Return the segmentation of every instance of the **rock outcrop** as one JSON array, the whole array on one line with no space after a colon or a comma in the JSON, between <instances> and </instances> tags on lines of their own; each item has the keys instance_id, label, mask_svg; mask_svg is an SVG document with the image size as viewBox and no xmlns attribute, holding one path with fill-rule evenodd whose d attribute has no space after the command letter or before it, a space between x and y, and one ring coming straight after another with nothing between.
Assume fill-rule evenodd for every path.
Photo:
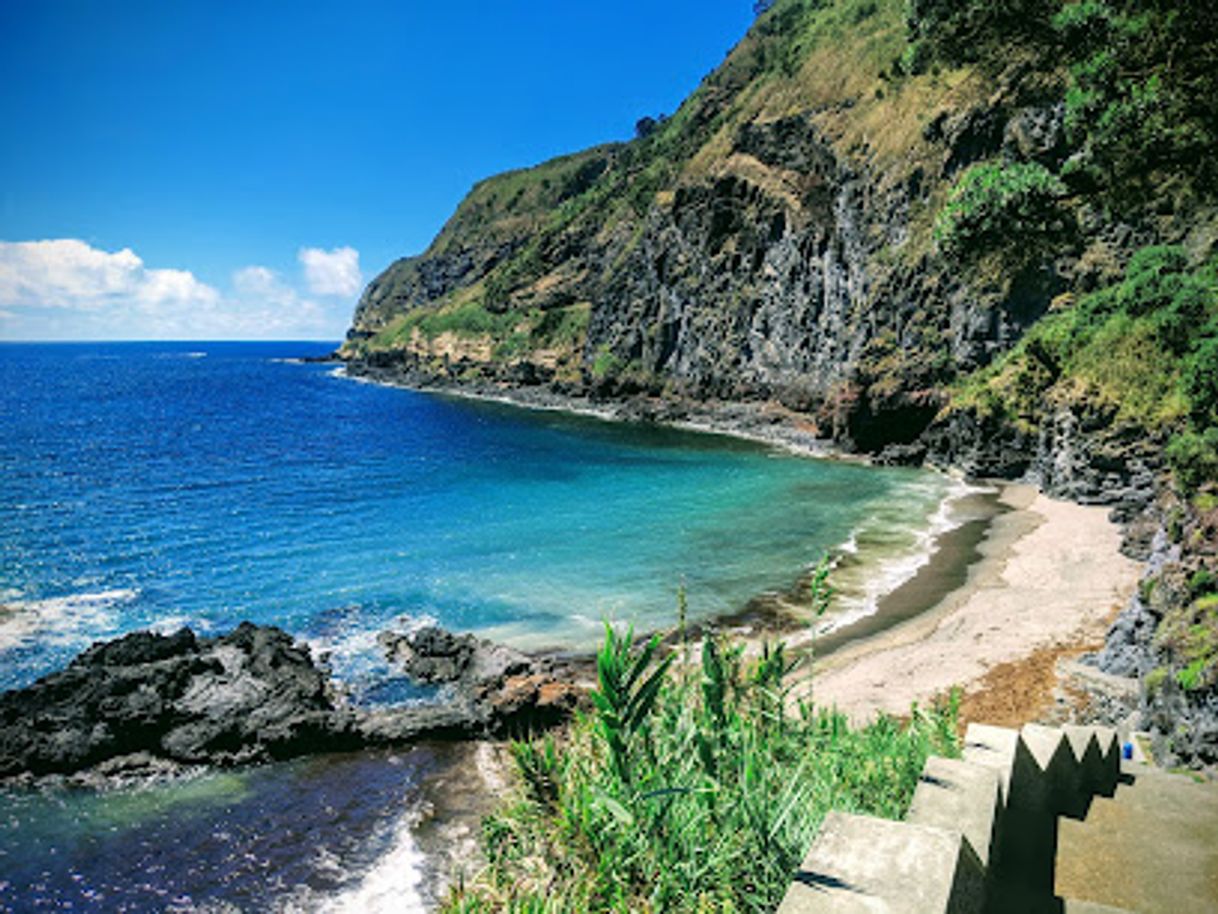
<instances>
[{"instance_id":1,"label":"rock outcrop","mask_svg":"<svg viewBox=\"0 0 1218 914\"><path fill-rule=\"evenodd\" d=\"M359 744L354 715L342 708L333 695L326 675L314 665L307 649L279 630L243 624L227 636L200 640L187 628L172 635L139 632L88 648L65 668L27 688L0 694L0 775L71 773L123 756L143 755L182 763L258 761Z\"/></svg>"},{"instance_id":2,"label":"rock outcrop","mask_svg":"<svg viewBox=\"0 0 1218 914\"><path fill-rule=\"evenodd\" d=\"M426 738L471 738L518 728L550 725L564 719L579 699L576 685L558 678L558 669L491 643L440 632L414 642L417 657L431 656L430 666L420 658L415 667L421 681L453 683L441 701L375 709L350 705L304 647L278 628L243 623L230 634L203 640L186 628L170 636L141 631L88 648L65 668L25 688L0 694L0 778L71 774L88 770L105 773L201 764L234 765L370 746L403 744ZM445 658L442 651L452 644L460 648Z\"/></svg>"},{"instance_id":3,"label":"rock outcrop","mask_svg":"<svg viewBox=\"0 0 1218 914\"><path fill-rule=\"evenodd\" d=\"M409 678L422 683L445 685L469 710L469 716L491 732L517 732L552 725L566 718L579 703L582 672L577 662L551 656L535 657L469 634L455 634L438 627L429 626L406 633L383 632L379 639L390 661Z\"/></svg>"},{"instance_id":4,"label":"rock outcrop","mask_svg":"<svg viewBox=\"0 0 1218 914\"><path fill-rule=\"evenodd\" d=\"M1210 571L1218 562L1218 507L1200 511L1195 504L1166 494L1153 505L1149 515L1155 520L1145 572L1138 588L1110 630L1103 650L1090 660L1104 672L1138 679L1142 685L1138 707L1144 728L1152 734L1157 759L1168 765L1195 764L1218 766L1218 689L1207 679L1218 651L1218 578Z\"/></svg>"}]
</instances>

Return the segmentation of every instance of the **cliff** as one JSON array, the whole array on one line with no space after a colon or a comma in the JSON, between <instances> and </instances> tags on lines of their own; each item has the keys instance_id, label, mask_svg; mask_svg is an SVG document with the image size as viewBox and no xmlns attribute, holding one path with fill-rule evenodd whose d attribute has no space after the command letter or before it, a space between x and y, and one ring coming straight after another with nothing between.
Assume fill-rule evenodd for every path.
<instances>
[{"instance_id":1,"label":"cliff","mask_svg":"<svg viewBox=\"0 0 1218 914\"><path fill-rule=\"evenodd\" d=\"M994 5L952 0L778 0L674 114L631 142L599 147L478 183L424 254L396 261L367 287L340 355L353 364L397 371L416 383L539 386L562 394L685 401L779 401L841 445L888 461L948 463L978 475L1030 478L1056 496L1114 505L1129 527L1128 548L1140 557L1160 556L1199 584L1161 605L1150 630L1185 632L1141 637L1137 671L1167 689L1146 689L1148 713L1171 690L1172 720L1218 722L1218 619L1213 604L1214 536L1209 489L1218 467L1218 300L1214 253L1218 224L1214 185L1218 84L1204 61L1218 59L1218 14L1197 1L1119 0L1070 4L1040 0ZM1218 762L1218 734L1208 743L1176 739L1180 756Z\"/></svg>"}]
</instances>

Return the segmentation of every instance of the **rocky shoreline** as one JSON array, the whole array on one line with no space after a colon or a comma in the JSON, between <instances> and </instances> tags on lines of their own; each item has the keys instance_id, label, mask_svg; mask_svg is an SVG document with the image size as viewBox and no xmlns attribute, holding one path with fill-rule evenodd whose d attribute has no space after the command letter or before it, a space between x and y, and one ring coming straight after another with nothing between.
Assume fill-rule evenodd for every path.
<instances>
[{"instance_id":1,"label":"rocky shoreline","mask_svg":"<svg viewBox=\"0 0 1218 914\"><path fill-rule=\"evenodd\" d=\"M437 701L371 709L352 704L305 647L280 629L245 622L228 634L204 640L185 628L171 635L140 631L91 646L63 669L25 687L0 694L0 782L30 782L47 778L69 778L80 784L101 784L115 779L174 773L194 767L250 764L320 753L411 744L423 740L468 739L525 732L563 722L580 701L580 673L577 663L550 657L534 657L472 637L429 628L407 633L384 632L381 640L390 658L410 679L446 686Z\"/></svg>"},{"instance_id":2,"label":"rocky shoreline","mask_svg":"<svg viewBox=\"0 0 1218 914\"><path fill-rule=\"evenodd\" d=\"M789 409L776 402L736 401L708 401L637 394L627 397L606 396L561 386L516 384L463 380L416 371L392 362L346 360L333 356L323 360L342 364L345 375L355 380L422 392L501 403L528 409L568 412L613 421L654 423L701 432L730 436L774 446L805 455L870 463L898 463L894 460L877 459L843 450L824 437L809 417Z\"/></svg>"}]
</instances>

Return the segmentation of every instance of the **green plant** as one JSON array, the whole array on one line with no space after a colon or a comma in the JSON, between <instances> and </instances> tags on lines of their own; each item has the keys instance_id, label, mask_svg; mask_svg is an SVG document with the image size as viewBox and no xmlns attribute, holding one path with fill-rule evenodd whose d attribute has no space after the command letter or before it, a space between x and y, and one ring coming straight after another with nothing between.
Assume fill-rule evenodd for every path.
<instances>
[{"instance_id":1,"label":"green plant","mask_svg":"<svg viewBox=\"0 0 1218 914\"><path fill-rule=\"evenodd\" d=\"M965 171L953 188L935 223L934 238L944 253L955 259L966 260L994 250L1010 251L1025 259L1044 247L1046 242L1061 235L1065 224L1057 201L1066 192L1063 183L1039 163L1012 163L990 162L976 165Z\"/></svg>"},{"instance_id":2,"label":"green plant","mask_svg":"<svg viewBox=\"0 0 1218 914\"><path fill-rule=\"evenodd\" d=\"M1190 399L1192 416L1198 424L1211 425L1218 425L1218 337L1211 337L1200 342L1194 355L1185 362L1183 374L1184 389Z\"/></svg>"},{"instance_id":3,"label":"green plant","mask_svg":"<svg viewBox=\"0 0 1218 914\"><path fill-rule=\"evenodd\" d=\"M619 375L627 364L611 350L608 346L602 345L596 354L591 367L592 376L599 380Z\"/></svg>"},{"instance_id":4,"label":"green plant","mask_svg":"<svg viewBox=\"0 0 1218 914\"><path fill-rule=\"evenodd\" d=\"M1005 43L1023 42L1031 43L1044 38L1050 28L1050 17L1055 5L1052 0L1006 0L1002 2L988 2L984 0L908 0L907 20L912 39L920 39L932 45L938 54L953 63L976 62L1001 58L995 48Z\"/></svg>"},{"instance_id":5,"label":"green plant","mask_svg":"<svg viewBox=\"0 0 1218 914\"><path fill-rule=\"evenodd\" d=\"M1177 682L1184 690L1195 690L1203 684L1203 676L1207 663L1205 658L1198 658L1184 668L1178 671L1176 675Z\"/></svg>"},{"instance_id":6,"label":"green plant","mask_svg":"<svg viewBox=\"0 0 1218 914\"><path fill-rule=\"evenodd\" d=\"M1186 492L1194 491L1207 481L1218 480L1218 428L1210 427L1201 432L1189 430L1178 433L1170 441L1165 453L1177 481Z\"/></svg>"},{"instance_id":7,"label":"green plant","mask_svg":"<svg viewBox=\"0 0 1218 914\"><path fill-rule=\"evenodd\" d=\"M1071 62L1071 83L1066 94L1066 122L1071 138L1079 149L1067 172L1074 183L1097 192L1112 208L1126 210L1143 206L1147 196L1138 189L1161 182L1163 176L1203 189L1212 189L1218 172L1210 152L1218 136L1218 73L1211 64L1218 52L1218 36L1212 4L1205 0L1085 0L1064 5L1052 21L1061 38L1061 49Z\"/></svg>"},{"instance_id":8,"label":"green plant","mask_svg":"<svg viewBox=\"0 0 1218 914\"><path fill-rule=\"evenodd\" d=\"M648 668L659 647L659 636L653 636L639 651L633 648L633 626L623 636L607 623L605 641L597 657L597 671L598 687L590 696L597 710L599 729L610 751L611 765L624 783L631 779L631 759L636 743L645 743L647 738L646 724L665 674L674 656L664 657L649 673Z\"/></svg>"},{"instance_id":9,"label":"green plant","mask_svg":"<svg viewBox=\"0 0 1218 914\"><path fill-rule=\"evenodd\" d=\"M1152 695L1160 690L1167 678L1168 670L1160 665L1146 674L1143 685L1147 694Z\"/></svg>"},{"instance_id":10,"label":"green plant","mask_svg":"<svg viewBox=\"0 0 1218 914\"><path fill-rule=\"evenodd\" d=\"M805 705L785 706L791 659L782 645L765 645L758 660L745 660L743 646L705 637L698 678L678 676L653 639L632 647L630 634L609 630L598 658L598 696L594 713L578 716L553 750L544 741L532 750L514 749L520 790L483 825L486 870L454 890L445 911L545 911L554 914L595 911L772 912L826 812L834 808L898 818L904 814L928 753L958 754L955 699L930 710L914 708L906 724L882 717L866 727L852 728L843 715Z\"/></svg>"},{"instance_id":11,"label":"green plant","mask_svg":"<svg viewBox=\"0 0 1218 914\"><path fill-rule=\"evenodd\" d=\"M1189 579L1189 592L1191 597L1196 598L1218 592L1218 576L1208 569L1200 568Z\"/></svg>"}]
</instances>

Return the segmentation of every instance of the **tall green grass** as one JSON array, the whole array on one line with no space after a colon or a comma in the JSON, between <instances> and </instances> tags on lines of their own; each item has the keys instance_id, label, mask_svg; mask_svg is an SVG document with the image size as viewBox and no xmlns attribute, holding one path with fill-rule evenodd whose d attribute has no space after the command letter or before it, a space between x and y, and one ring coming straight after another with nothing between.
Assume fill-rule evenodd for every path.
<instances>
[{"instance_id":1,"label":"tall green grass","mask_svg":"<svg viewBox=\"0 0 1218 914\"><path fill-rule=\"evenodd\" d=\"M656 638L634 646L631 634L607 628L591 712L578 717L564 734L512 746L519 788L484 824L485 871L453 891L444 910L455 912L770 912L778 904L827 811L838 809L895 818L904 814L927 755L958 753L955 703L928 711L915 707L907 723L884 717L865 727L852 728L842 714L789 701L790 674L805 658L791 655L782 644L766 646L758 658L746 661L742 645L704 638L699 665L673 663L680 651L665 652Z\"/></svg>"}]
</instances>

